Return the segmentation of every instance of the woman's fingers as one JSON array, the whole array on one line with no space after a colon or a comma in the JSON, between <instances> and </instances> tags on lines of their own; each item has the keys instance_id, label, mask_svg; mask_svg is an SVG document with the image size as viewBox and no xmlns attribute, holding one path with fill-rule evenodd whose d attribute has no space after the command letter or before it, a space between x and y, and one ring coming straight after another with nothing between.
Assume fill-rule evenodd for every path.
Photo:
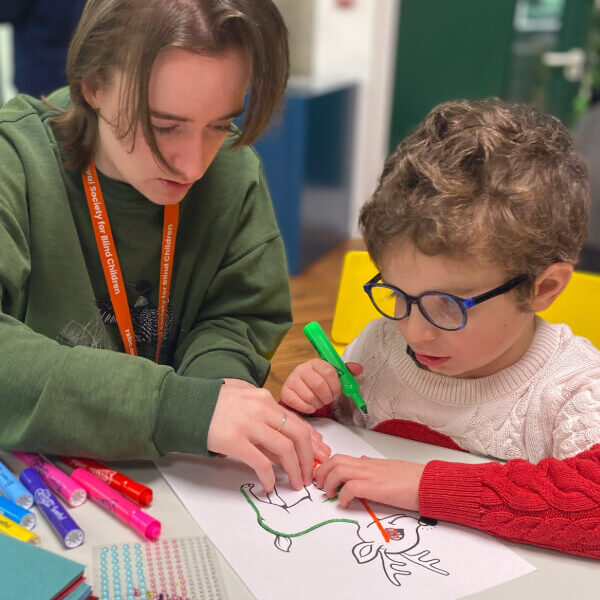
<instances>
[{"instance_id":1,"label":"woman's fingers","mask_svg":"<svg viewBox=\"0 0 600 600\"><path fill-rule=\"evenodd\" d=\"M325 459L331 451L311 426L297 415L276 403L270 393L265 390L251 387L232 385L224 385L221 389L209 429L207 443L209 450L238 458L253 468L267 491L271 491L274 484L274 477L271 459L281 465L288 475L292 487L299 489L312 481L312 472L315 456Z\"/></svg>"},{"instance_id":2,"label":"woman's fingers","mask_svg":"<svg viewBox=\"0 0 600 600\"><path fill-rule=\"evenodd\" d=\"M259 427L253 440L256 445L268 452L270 456L274 458L276 463L280 464L287 474L292 488L299 489L304 485L300 460L293 440L266 424Z\"/></svg>"},{"instance_id":3,"label":"woman's fingers","mask_svg":"<svg viewBox=\"0 0 600 600\"><path fill-rule=\"evenodd\" d=\"M321 434L316 430L312 428L311 434L313 445L313 449L316 459L320 462L325 462L331 454L331 448L324 442ZM312 480L312 472L311 474L311 482Z\"/></svg>"},{"instance_id":4,"label":"woman's fingers","mask_svg":"<svg viewBox=\"0 0 600 600\"><path fill-rule=\"evenodd\" d=\"M313 469L315 456L320 460L325 460L329 455L331 450L322 440L322 436L308 423L300 417L292 413L288 413L288 418L285 425L280 431L286 435L291 436L294 441L295 450L299 458L302 475L303 485L311 485L313 478Z\"/></svg>"},{"instance_id":5,"label":"woman's fingers","mask_svg":"<svg viewBox=\"0 0 600 600\"><path fill-rule=\"evenodd\" d=\"M269 494L274 488L276 479L271 461L267 456L251 443L244 443L241 447L237 458L254 470L260 481L265 491Z\"/></svg>"},{"instance_id":6,"label":"woman's fingers","mask_svg":"<svg viewBox=\"0 0 600 600\"><path fill-rule=\"evenodd\" d=\"M291 484L294 489L299 489L304 485L309 485L312 481L312 470L314 462L312 427L295 414L286 410L281 407L277 415L278 422L275 427L273 422L270 426L266 425L260 429L256 442L270 453L287 473Z\"/></svg>"}]
</instances>

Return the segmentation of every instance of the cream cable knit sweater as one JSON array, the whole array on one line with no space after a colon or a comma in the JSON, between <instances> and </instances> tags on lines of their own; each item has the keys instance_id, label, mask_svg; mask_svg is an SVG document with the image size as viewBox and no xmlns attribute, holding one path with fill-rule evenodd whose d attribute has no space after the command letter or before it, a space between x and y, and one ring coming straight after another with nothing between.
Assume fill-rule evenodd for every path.
<instances>
[{"instance_id":1,"label":"cream cable knit sweater","mask_svg":"<svg viewBox=\"0 0 600 600\"><path fill-rule=\"evenodd\" d=\"M339 421L373 429L382 422L397 419L419 423L450 438L461 448L470 452L502 459L521 458L533 463L550 456L561 459L575 455L600 441L600 353L588 340L573 335L568 326L551 324L536 316L536 328L531 345L521 359L511 366L489 376L475 379L461 379L433 373L418 367L406 352L406 344L393 321L382 318L374 321L347 347L343 357L345 361L356 361L363 365L364 373L358 380L368 408L368 416L364 415L345 397L335 406L335 418Z\"/></svg>"}]
</instances>

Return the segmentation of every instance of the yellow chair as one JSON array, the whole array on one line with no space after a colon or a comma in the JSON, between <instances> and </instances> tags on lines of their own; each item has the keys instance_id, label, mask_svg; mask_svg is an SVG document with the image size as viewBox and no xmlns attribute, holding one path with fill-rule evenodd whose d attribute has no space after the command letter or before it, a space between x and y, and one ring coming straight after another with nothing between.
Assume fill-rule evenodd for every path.
<instances>
[{"instance_id":1,"label":"yellow chair","mask_svg":"<svg viewBox=\"0 0 600 600\"><path fill-rule=\"evenodd\" d=\"M350 251L345 255L340 283L332 325L331 338L334 347L341 353L347 344L355 338L370 321L381 316L379 312L375 309L367 295L363 291L362 286L377 273L377 269L366 251Z\"/></svg>"},{"instance_id":2,"label":"yellow chair","mask_svg":"<svg viewBox=\"0 0 600 600\"><path fill-rule=\"evenodd\" d=\"M334 347L341 353L347 344L355 338L370 321L381 316L362 289L363 285L377 273L377 269L365 251L349 251L345 257L332 325L331 336ZM576 335L585 336L600 350L600 275L575 271L567 287L549 309L539 315L551 323L567 323Z\"/></svg>"},{"instance_id":3,"label":"yellow chair","mask_svg":"<svg viewBox=\"0 0 600 600\"><path fill-rule=\"evenodd\" d=\"M596 348L600 349L600 275L584 272L575 271L572 276L570 282L562 293L548 309L539 313L542 318L553 323L565 323L570 326L574 334L585 337L591 341Z\"/></svg>"}]
</instances>

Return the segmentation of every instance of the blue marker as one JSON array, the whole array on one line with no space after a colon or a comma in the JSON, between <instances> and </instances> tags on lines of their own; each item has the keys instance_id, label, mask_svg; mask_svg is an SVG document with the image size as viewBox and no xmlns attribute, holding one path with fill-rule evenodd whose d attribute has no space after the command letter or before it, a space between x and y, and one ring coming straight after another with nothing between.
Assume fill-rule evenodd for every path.
<instances>
[{"instance_id":1,"label":"blue marker","mask_svg":"<svg viewBox=\"0 0 600 600\"><path fill-rule=\"evenodd\" d=\"M15 522L25 528L29 530L33 529L36 524L36 515L30 511L25 509L4 497L0 496L0 514Z\"/></svg>"},{"instance_id":2,"label":"blue marker","mask_svg":"<svg viewBox=\"0 0 600 600\"><path fill-rule=\"evenodd\" d=\"M6 466L0 461L0 491L9 499L18 505L26 509L33 507L33 496Z\"/></svg>"}]
</instances>

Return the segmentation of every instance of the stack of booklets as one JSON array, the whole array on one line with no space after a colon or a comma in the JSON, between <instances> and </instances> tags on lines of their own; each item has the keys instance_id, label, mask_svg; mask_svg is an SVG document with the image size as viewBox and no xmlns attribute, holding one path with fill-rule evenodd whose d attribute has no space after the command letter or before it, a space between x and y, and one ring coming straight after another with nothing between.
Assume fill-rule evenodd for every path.
<instances>
[{"instance_id":1,"label":"stack of booklets","mask_svg":"<svg viewBox=\"0 0 600 600\"><path fill-rule=\"evenodd\" d=\"M0 597L4 599L43 600L84 600L90 597L92 591L90 586L86 584L83 575L85 566L64 557L0 533Z\"/></svg>"}]
</instances>

